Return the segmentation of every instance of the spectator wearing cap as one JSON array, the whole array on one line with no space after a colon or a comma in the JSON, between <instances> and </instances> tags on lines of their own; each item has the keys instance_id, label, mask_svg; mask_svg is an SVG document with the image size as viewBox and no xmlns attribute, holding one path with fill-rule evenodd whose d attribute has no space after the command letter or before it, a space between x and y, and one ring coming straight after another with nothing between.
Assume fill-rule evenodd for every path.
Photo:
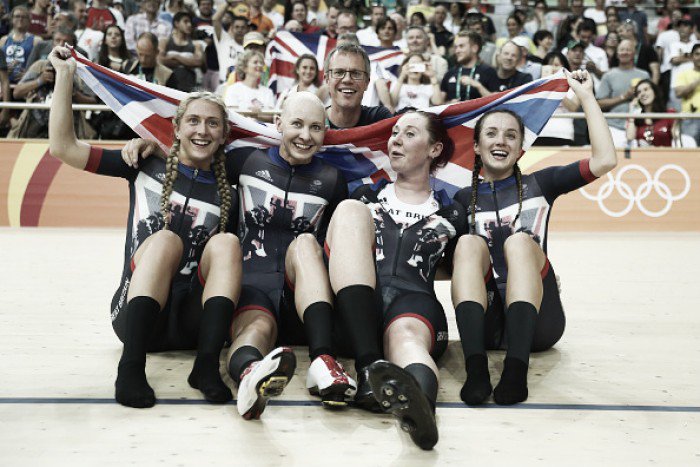
<instances>
[{"instance_id":1,"label":"spectator wearing cap","mask_svg":"<svg viewBox=\"0 0 700 467\"><path fill-rule=\"evenodd\" d=\"M497 58L498 65L496 69L496 79L487 85L488 90L492 92L499 92L519 86L532 81L532 75L518 71L517 66L521 59L523 52L522 48L512 41L508 41L503 45Z\"/></svg>"},{"instance_id":2,"label":"spectator wearing cap","mask_svg":"<svg viewBox=\"0 0 700 467\"><path fill-rule=\"evenodd\" d=\"M255 31L250 31L243 37L243 45L244 51L256 51L265 57L265 50L266 40L262 33ZM263 68L263 72L260 81L262 85L267 86L269 79L269 68L266 63ZM234 83L239 79L236 73L230 73L225 84L230 85Z\"/></svg>"},{"instance_id":3,"label":"spectator wearing cap","mask_svg":"<svg viewBox=\"0 0 700 467\"><path fill-rule=\"evenodd\" d=\"M204 63L204 57L202 47L199 41L195 43L192 39L192 17L190 13L181 11L174 15L172 22L173 27L172 34L168 39L161 39L159 47L160 51L159 61L173 71L176 89L186 92L190 92L194 90L197 84L197 71Z\"/></svg>"},{"instance_id":4,"label":"spectator wearing cap","mask_svg":"<svg viewBox=\"0 0 700 467\"><path fill-rule=\"evenodd\" d=\"M271 121L271 115L263 115L262 112L273 110L275 105L275 99L271 89L266 86L262 85L260 81L264 70L264 62L263 55L256 51L252 50L248 50L239 57L235 72L237 76L237 80L233 85L227 86L223 92L224 100L227 106L233 107L239 110L250 113L257 119L265 119Z\"/></svg>"},{"instance_id":5,"label":"spectator wearing cap","mask_svg":"<svg viewBox=\"0 0 700 467\"><path fill-rule=\"evenodd\" d=\"M529 59L528 53L530 42L523 36L517 36L511 40L515 44L519 46L520 50L520 57L516 66L519 71L530 75L534 79L539 79L541 75L541 63Z\"/></svg>"},{"instance_id":6,"label":"spectator wearing cap","mask_svg":"<svg viewBox=\"0 0 700 467\"><path fill-rule=\"evenodd\" d=\"M380 3L376 3L371 6L370 24L365 27L365 28L358 30L356 34L361 45L380 47L380 41L377 34L376 28L380 20L386 17L386 8Z\"/></svg>"},{"instance_id":7,"label":"spectator wearing cap","mask_svg":"<svg viewBox=\"0 0 700 467\"><path fill-rule=\"evenodd\" d=\"M472 0L471 5L464 17L465 22L476 18L482 22L485 35L484 38L491 42L495 42L496 38L496 29L494 24L490 17L485 14L487 8L480 5L480 0Z\"/></svg>"},{"instance_id":8,"label":"spectator wearing cap","mask_svg":"<svg viewBox=\"0 0 700 467\"><path fill-rule=\"evenodd\" d=\"M635 51L634 58L634 65L638 68L647 71L650 75L654 83L658 84L660 77L660 65L658 56L652 46L644 43L640 43L636 34L637 28L636 22L628 21L620 24L617 30L620 40L630 40L634 42ZM611 67L616 65L614 59Z\"/></svg>"},{"instance_id":9,"label":"spectator wearing cap","mask_svg":"<svg viewBox=\"0 0 700 467\"><path fill-rule=\"evenodd\" d=\"M132 52L136 52L136 40L145 32L152 32L159 40L166 39L170 36L172 29L172 25L163 20L158 17L159 0L143 0L141 4L141 13L130 16L126 21L125 36L127 48Z\"/></svg>"},{"instance_id":10,"label":"spectator wearing cap","mask_svg":"<svg viewBox=\"0 0 700 467\"><path fill-rule=\"evenodd\" d=\"M682 103L681 112L700 113L700 43L695 43L691 49L692 67L679 72L673 85L676 94L681 100ZM694 137L698 146L700 146L700 119L690 119L682 122L682 128L683 132Z\"/></svg>"},{"instance_id":11,"label":"spectator wearing cap","mask_svg":"<svg viewBox=\"0 0 700 467\"><path fill-rule=\"evenodd\" d=\"M240 16L234 16L227 29L225 29L222 20L226 12L226 5L223 1L217 9L213 17L214 31L214 41L217 52L217 56L219 64L219 81L221 84L225 83L230 73L234 71L237 63L238 57L244 53L243 40L245 35L249 30L249 26L247 18Z\"/></svg>"},{"instance_id":12,"label":"spectator wearing cap","mask_svg":"<svg viewBox=\"0 0 700 467\"><path fill-rule=\"evenodd\" d=\"M455 57L457 61L457 65L446 73L441 82L440 89L440 95L434 97L433 101L437 105L447 102L455 102L468 100L486 96L491 94L488 87L495 87L496 73L494 69L488 65L480 62L479 55L483 37L473 32L461 31L456 36L454 41Z\"/></svg>"},{"instance_id":13,"label":"spectator wearing cap","mask_svg":"<svg viewBox=\"0 0 700 467\"><path fill-rule=\"evenodd\" d=\"M603 49L594 45L596 30L595 22L589 19L584 19L577 27L576 31L579 43L583 46L583 64L585 68L590 74L595 76L599 80L605 72L609 70L608 56ZM567 53L566 47L562 51L563 55Z\"/></svg>"},{"instance_id":14,"label":"spectator wearing cap","mask_svg":"<svg viewBox=\"0 0 700 467\"><path fill-rule=\"evenodd\" d=\"M635 43L631 40L625 39L620 41L617 52L619 66L611 68L608 72L604 73L596 93L599 105L604 112L628 112L630 103L634 97L634 86L639 80L650 79L650 75L645 71L634 66ZM616 147L624 147L627 143L624 119L607 119Z\"/></svg>"}]
</instances>

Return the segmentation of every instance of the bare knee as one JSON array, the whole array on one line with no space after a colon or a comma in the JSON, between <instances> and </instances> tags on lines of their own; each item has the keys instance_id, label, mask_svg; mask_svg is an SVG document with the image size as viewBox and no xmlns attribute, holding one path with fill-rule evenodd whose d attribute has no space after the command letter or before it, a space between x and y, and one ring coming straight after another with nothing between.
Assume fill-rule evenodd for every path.
<instances>
[{"instance_id":1,"label":"bare knee","mask_svg":"<svg viewBox=\"0 0 700 467\"><path fill-rule=\"evenodd\" d=\"M315 259L322 258L322 250L316 238L311 233L305 233L300 235L294 240L292 249L293 255L301 261L306 261L310 259Z\"/></svg>"},{"instance_id":2,"label":"bare knee","mask_svg":"<svg viewBox=\"0 0 700 467\"><path fill-rule=\"evenodd\" d=\"M228 258L233 261L242 261L242 256L239 239L233 233L218 233L210 238L207 243L204 250L204 254L216 258Z\"/></svg>"},{"instance_id":3,"label":"bare knee","mask_svg":"<svg viewBox=\"0 0 700 467\"><path fill-rule=\"evenodd\" d=\"M344 232L361 232L366 229L372 232L374 231L373 223L371 215L366 205L358 200L343 200L336 208L330 223L329 232L329 237L340 234Z\"/></svg>"},{"instance_id":4,"label":"bare knee","mask_svg":"<svg viewBox=\"0 0 700 467\"><path fill-rule=\"evenodd\" d=\"M455 264L465 261L475 261L475 259L479 259L483 263L489 261L490 256L488 246L483 238L476 235L462 235L459 239L455 251L454 260Z\"/></svg>"},{"instance_id":5,"label":"bare knee","mask_svg":"<svg viewBox=\"0 0 700 467\"><path fill-rule=\"evenodd\" d=\"M405 346L430 347L430 342L431 336L430 331L424 323L418 319L407 317L403 317L393 321L384 333L384 346L387 353L390 354L395 350Z\"/></svg>"},{"instance_id":6,"label":"bare knee","mask_svg":"<svg viewBox=\"0 0 700 467\"><path fill-rule=\"evenodd\" d=\"M182 241L178 235L168 230L161 230L148 237L143 246L144 250L139 253L137 250L136 263L138 264L145 257L149 258L149 261L156 261L160 264L163 264L174 270L179 265L183 252L183 245Z\"/></svg>"}]
</instances>

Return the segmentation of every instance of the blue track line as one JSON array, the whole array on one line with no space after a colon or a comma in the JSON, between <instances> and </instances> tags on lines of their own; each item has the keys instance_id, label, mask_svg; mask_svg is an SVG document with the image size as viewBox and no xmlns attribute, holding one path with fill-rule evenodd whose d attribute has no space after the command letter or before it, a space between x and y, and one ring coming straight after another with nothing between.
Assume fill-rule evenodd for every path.
<instances>
[{"instance_id":1,"label":"blue track line","mask_svg":"<svg viewBox=\"0 0 700 467\"><path fill-rule=\"evenodd\" d=\"M676 406L642 405L587 404L524 403L511 406L501 406L491 403L476 407L468 407L460 402L438 402L437 407L443 409L500 409L523 410L555 410L578 411L616 411L641 412L700 413L700 406ZM0 405L42 405L49 404L66 405L77 404L104 405L117 404L113 398L67 398L31 397L0 397ZM268 404L272 406L291 407L321 406L320 401L284 400L270 400ZM212 405L205 401L198 399L157 399L158 405ZM234 399L229 405L236 404Z\"/></svg>"}]
</instances>

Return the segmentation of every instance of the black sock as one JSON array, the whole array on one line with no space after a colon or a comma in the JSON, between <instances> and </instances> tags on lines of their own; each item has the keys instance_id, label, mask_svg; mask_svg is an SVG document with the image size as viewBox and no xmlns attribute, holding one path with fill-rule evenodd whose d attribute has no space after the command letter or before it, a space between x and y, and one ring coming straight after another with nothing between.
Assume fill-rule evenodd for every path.
<instances>
[{"instance_id":1,"label":"black sock","mask_svg":"<svg viewBox=\"0 0 700 467\"><path fill-rule=\"evenodd\" d=\"M240 384L241 374L252 362L262 360L264 357L258 349L252 346L242 346L234 351L228 364L228 370L229 374L236 384Z\"/></svg>"},{"instance_id":2,"label":"black sock","mask_svg":"<svg viewBox=\"0 0 700 467\"><path fill-rule=\"evenodd\" d=\"M126 327L123 352L118 367L118 373L115 385L115 398L121 405L140 408L152 407L155 403L155 393L148 383L145 375L146 353L149 339L161 308L159 303L155 299L145 296L138 296L129 301L126 311Z\"/></svg>"},{"instance_id":3,"label":"black sock","mask_svg":"<svg viewBox=\"0 0 700 467\"><path fill-rule=\"evenodd\" d=\"M355 356L355 366L358 371L382 357L378 325L377 305L374 288L364 285L354 285L343 288L336 294L337 306L337 311L349 335Z\"/></svg>"},{"instance_id":4,"label":"black sock","mask_svg":"<svg viewBox=\"0 0 700 467\"><path fill-rule=\"evenodd\" d=\"M485 311L481 304L471 301L463 301L455 309L456 319L461 340L461 344L464 354L467 379L460 392L460 397L467 405L478 405L484 402L492 392L484 339L484 329Z\"/></svg>"},{"instance_id":5,"label":"black sock","mask_svg":"<svg viewBox=\"0 0 700 467\"><path fill-rule=\"evenodd\" d=\"M455 314L465 360L472 355L477 354L486 355L484 337L484 333L485 311L481 304L471 301L465 301L458 304L455 309Z\"/></svg>"},{"instance_id":6,"label":"black sock","mask_svg":"<svg viewBox=\"0 0 700 467\"><path fill-rule=\"evenodd\" d=\"M426 396L431 405L433 412L435 412L436 402L438 391L438 381L437 377L431 368L426 365L419 363L414 363L405 367L405 370L416 379L421 389Z\"/></svg>"},{"instance_id":7,"label":"black sock","mask_svg":"<svg viewBox=\"0 0 700 467\"><path fill-rule=\"evenodd\" d=\"M223 403L232 399L232 393L221 378L219 371L219 361L221 349L226 341L235 307L233 301L226 297L216 296L209 299L204 303L198 338L198 350L192 371L188 378L188 383L194 388L201 390L208 402Z\"/></svg>"},{"instance_id":8,"label":"black sock","mask_svg":"<svg viewBox=\"0 0 700 467\"><path fill-rule=\"evenodd\" d=\"M500 382L494 390L494 399L497 404L509 405L524 401L528 398L527 377L530 351L537 321L537 310L532 304L525 302L515 302L510 304L505 315L505 329L508 348L504 362L504 367Z\"/></svg>"},{"instance_id":9,"label":"black sock","mask_svg":"<svg viewBox=\"0 0 700 467\"><path fill-rule=\"evenodd\" d=\"M486 401L492 392L492 388L488 366L488 357L484 354L474 354L466 359L465 366L466 364L467 379L460 392L460 398L468 405L479 405Z\"/></svg>"},{"instance_id":10,"label":"black sock","mask_svg":"<svg viewBox=\"0 0 700 467\"><path fill-rule=\"evenodd\" d=\"M307 307L303 315L304 327L306 334L309 347L310 362L322 354L332 355L333 308L328 302L316 302Z\"/></svg>"}]
</instances>

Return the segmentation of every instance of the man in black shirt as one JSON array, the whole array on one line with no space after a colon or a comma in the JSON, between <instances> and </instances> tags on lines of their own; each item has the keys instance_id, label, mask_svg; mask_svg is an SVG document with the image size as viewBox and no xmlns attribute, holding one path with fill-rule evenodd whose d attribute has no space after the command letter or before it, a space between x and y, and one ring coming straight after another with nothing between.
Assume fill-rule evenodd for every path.
<instances>
[{"instance_id":1,"label":"man in black shirt","mask_svg":"<svg viewBox=\"0 0 700 467\"><path fill-rule=\"evenodd\" d=\"M509 41L502 46L498 59L499 64L496 73L496 79L494 83L487 85L488 89L493 93L511 89L526 83L532 81L532 77L530 74L519 72L516 67L519 61L522 52L519 46L511 41Z\"/></svg>"},{"instance_id":2,"label":"man in black shirt","mask_svg":"<svg viewBox=\"0 0 700 467\"><path fill-rule=\"evenodd\" d=\"M441 85L442 102L454 102L468 100L486 96L492 93L489 89L495 85L497 79L495 70L491 67L478 61L483 39L476 33L464 31L460 31L455 38L455 54L457 61L457 66L449 70L443 78Z\"/></svg>"},{"instance_id":3,"label":"man in black shirt","mask_svg":"<svg viewBox=\"0 0 700 467\"><path fill-rule=\"evenodd\" d=\"M327 57L325 67L325 80L331 99L331 105L327 108L328 124L331 129L342 129L368 125L392 116L390 111L382 105L370 107L362 106L361 101L369 83L370 64L368 55L361 47L350 43L345 43L335 48Z\"/></svg>"}]
</instances>

